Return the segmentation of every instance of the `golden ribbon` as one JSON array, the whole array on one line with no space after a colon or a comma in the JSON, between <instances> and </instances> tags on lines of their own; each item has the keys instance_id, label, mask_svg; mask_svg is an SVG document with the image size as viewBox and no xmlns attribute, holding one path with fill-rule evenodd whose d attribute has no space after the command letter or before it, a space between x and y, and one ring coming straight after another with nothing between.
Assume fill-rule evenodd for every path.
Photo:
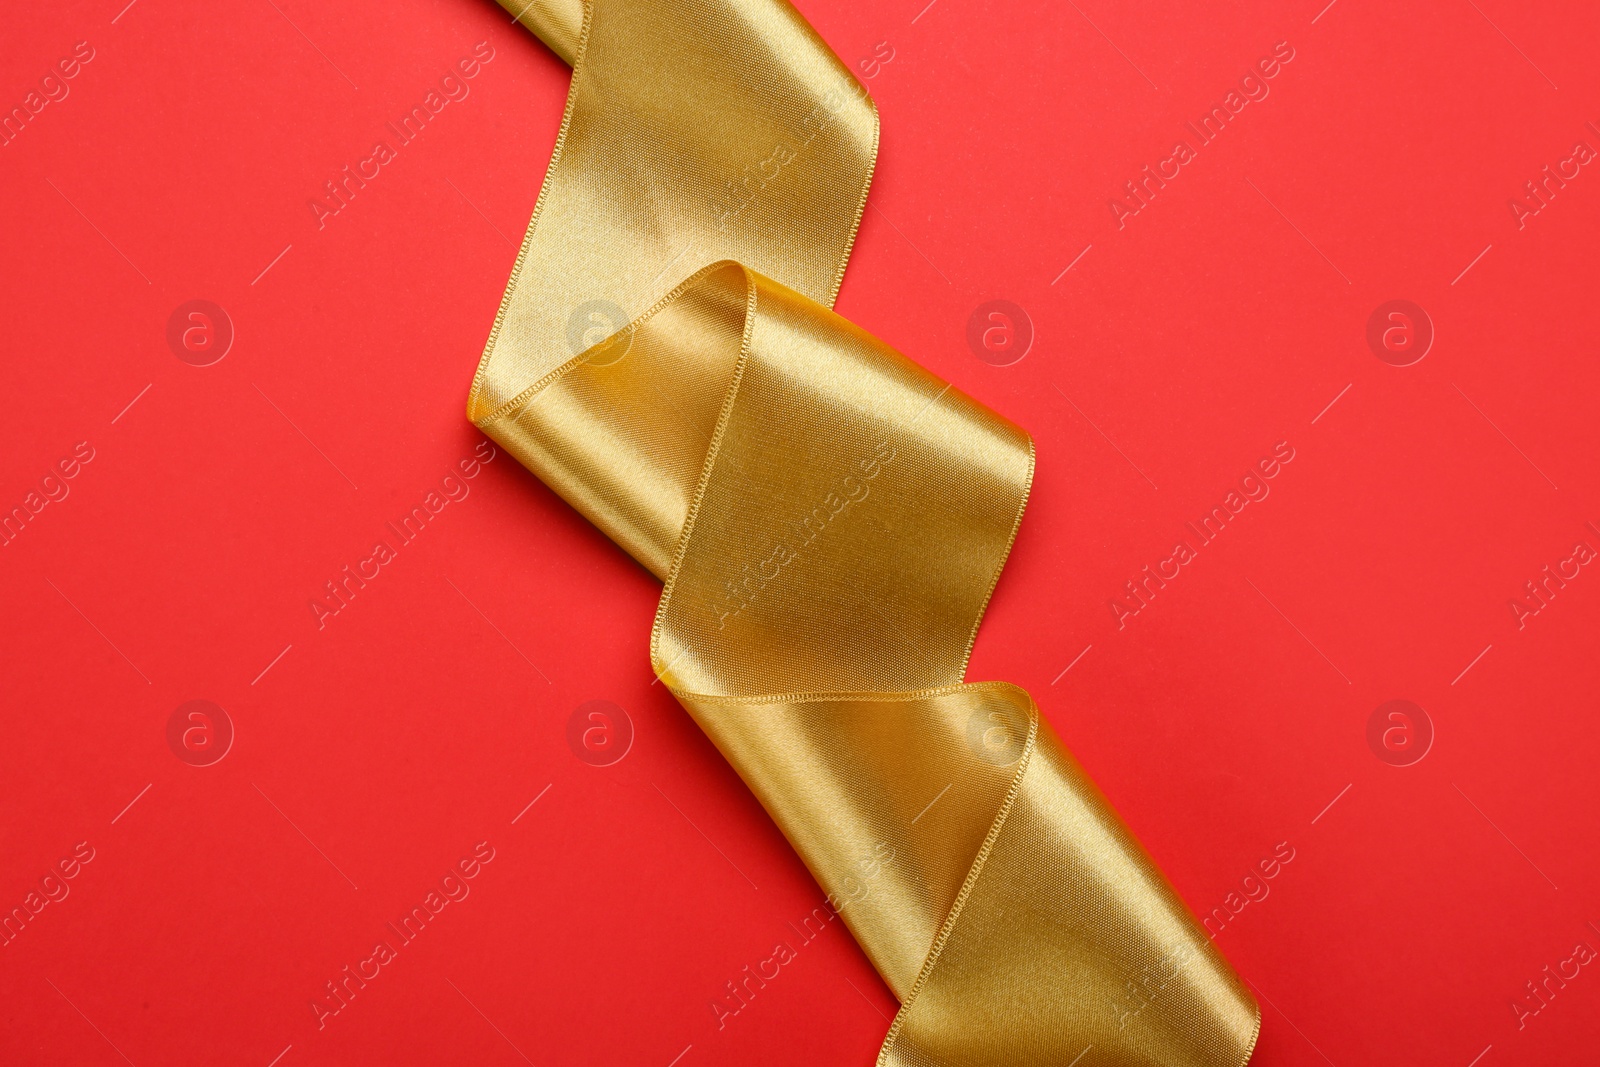
<instances>
[{"instance_id":1,"label":"golden ribbon","mask_svg":"<svg viewBox=\"0 0 1600 1067\"><path fill-rule=\"evenodd\" d=\"M1033 473L1032 443L1023 431L830 311L863 208L877 149L877 114L864 90L785 0L499 0L574 67L570 95L555 152L470 394L469 417L665 583L650 645L654 669L767 807L902 1005L877 1060L896 1067L1027 1065L1236 1067L1248 1059L1260 1023L1257 1005L1019 687L962 681L975 632L1018 527Z\"/></svg>"}]
</instances>

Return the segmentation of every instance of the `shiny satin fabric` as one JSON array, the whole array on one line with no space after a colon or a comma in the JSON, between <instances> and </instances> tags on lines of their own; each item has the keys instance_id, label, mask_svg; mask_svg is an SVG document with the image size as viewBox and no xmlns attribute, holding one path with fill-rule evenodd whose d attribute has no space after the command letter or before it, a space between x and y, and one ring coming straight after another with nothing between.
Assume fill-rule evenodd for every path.
<instances>
[{"instance_id":1,"label":"shiny satin fabric","mask_svg":"<svg viewBox=\"0 0 1600 1067\"><path fill-rule=\"evenodd\" d=\"M500 0L575 68L560 139L469 397L469 417L665 583L650 643L653 668L765 805L901 1004L877 1061L886 1067L1025 1065L1237 1067L1249 1059L1260 1021L1255 1002L1019 687L962 681L977 627L1021 521L1035 462L1027 434L830 310L865 202L877 146L877 116L868 96L785 0Z\"/></svg>"}]
</instances>

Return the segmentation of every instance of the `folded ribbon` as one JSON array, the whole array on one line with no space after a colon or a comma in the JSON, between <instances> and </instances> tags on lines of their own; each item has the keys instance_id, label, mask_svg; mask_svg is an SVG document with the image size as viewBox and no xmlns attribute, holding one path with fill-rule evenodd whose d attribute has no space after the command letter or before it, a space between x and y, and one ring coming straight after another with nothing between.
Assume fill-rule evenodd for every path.
<instances>
[{"instance_id":1,"label":"folded ribbon","mask_svg":"<svg viewBox=\"0 0 1600 1067\"><path fill-rule=\"evenodd\" d=\"M650 644L655 671L746 781L790 840L901 1004L878 1064L1237 1067L1249 1058L1260 1021L1254 1001L1019 687L962 681L977 628L1020 521L1033 473L1033 443L1023 431L830 310L863 209L877 148L877 113L865 92L786 0L499 0L574 67L561 136L469 397L468 416L665 583Z\"/></svg>"}]
</instances>

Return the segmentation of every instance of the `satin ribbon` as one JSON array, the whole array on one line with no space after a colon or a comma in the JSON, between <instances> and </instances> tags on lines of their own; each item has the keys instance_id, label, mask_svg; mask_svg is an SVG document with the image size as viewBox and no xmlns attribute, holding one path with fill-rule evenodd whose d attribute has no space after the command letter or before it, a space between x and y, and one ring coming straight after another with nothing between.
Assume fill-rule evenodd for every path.
<instances>
[{"instance_id":1,"label":"satin ribbon","mask_svg":"<svg viewBox=\"0 0 1600 1067\"><path fill-rule=\"evenodd\" d=\"M650 642L653 668L766 806L901 1004L878 1058L879 1065L1237 1066L1248 1060L1260 1022L1255 1002L1021 689L1005 683L962 683L977 627L1019 524L1034 470L1032 442L1022 430L831 311L865 201L877 149L877 113L866 93L786 0L499 0L574 68L570 95L554 155L470 394L468 416L665 584Z\"/></svg>"}]
</instances>

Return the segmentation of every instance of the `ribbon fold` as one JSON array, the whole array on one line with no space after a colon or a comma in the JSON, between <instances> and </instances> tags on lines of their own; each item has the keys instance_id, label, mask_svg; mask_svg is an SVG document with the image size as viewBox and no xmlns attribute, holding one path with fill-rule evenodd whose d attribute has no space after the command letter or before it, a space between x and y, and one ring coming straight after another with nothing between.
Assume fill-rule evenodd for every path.
<instances>
[{"instance_id":1,"label":"ribbon fold","mask_svg":"<svg viewBox=\"0 0 1600 1067\"><path fill-rule=\"evenodd\" d=\"M469 397L468 416L665 584L650 643L653 668L768 809L902 1005L877 1057L880 1066L1236 1067L1248 1060L1260 1022L1257 1005L1021 688L963 681L976 630L1020 523L1034 468L1027 433L831 311L862 211L877 150L877 113L864 90L786 0L499 0L574 68L561 135Z\"/></svg>"}]
</instances>

